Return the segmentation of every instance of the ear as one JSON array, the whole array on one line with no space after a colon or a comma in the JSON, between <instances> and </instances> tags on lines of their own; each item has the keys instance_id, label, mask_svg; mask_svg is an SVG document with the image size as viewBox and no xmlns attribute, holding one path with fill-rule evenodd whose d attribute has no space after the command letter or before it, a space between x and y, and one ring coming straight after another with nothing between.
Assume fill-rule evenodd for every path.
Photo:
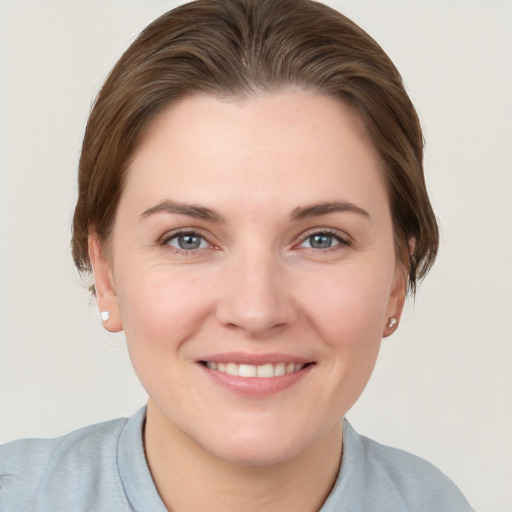
<instances>
[{"instance_id":1,"label":"ear","mask_svg":"<svg viewBox=\"0 0 512 512\"><path fill-rule=\"evenodd\" d=\"M95 285L95 290L98 307L102 317L102 321L104 328L110 332L119 332L123 329L119 310L118 299L113 280L110 264L105 256L103 247L95 233L91 233L88 238L88 247L89 257L92 265ZM108 312L108 314L103 313Z\"/></svg>"},{"instance_id":2,"label":"ear","mask_svg":"<svg viewBox=\"0 0 512 512\"><path fill-rule=\"evenodd\" d=\"M397 261L395 268L395 274L388 303L386 320L383 328L382 337L388 337L398 328L405 301L407 289L410 257L414 254L416 246L416 241L415 237L411 237L408 241L404 256L402 261L407 262L404 266Z\"/></svg>"},{"instance_id":3,"label":"ear","mask_svg":"<svg viewBox=\"0 0 512 512\"><path fill-rule=\"evenodd\" d=\"M383 327L382 338L387 337L394 333L398 328L405 301L407 286L407 269L402 265L397 262L395 266L395 273L389 297L387 306L385 324Z\"/></svg>"}]
</instances>

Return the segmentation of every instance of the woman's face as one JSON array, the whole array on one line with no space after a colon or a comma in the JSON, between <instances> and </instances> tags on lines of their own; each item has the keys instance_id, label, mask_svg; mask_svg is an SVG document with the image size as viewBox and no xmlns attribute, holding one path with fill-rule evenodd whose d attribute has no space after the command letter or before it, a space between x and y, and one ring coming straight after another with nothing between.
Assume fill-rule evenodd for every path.
<instances>
[{"instance_id":1,"label":"woman's face","mask_svg":"<svg viewBox=\"0 0 512 512\"><path fill-rule=\"evenodd\" d=\"M100 308L110 310L109 330L124 329L133 366L147 391L161 429L182 433L207 452L228 461L247 464L267 464L291 459L339 427L339 421L360 395L372 372L382 336L389 334L388 318L399 315L404 296L405 282L395 262L392 224L389 205L376 154L350 111L334 99L310 93L284 92L263 94L241 101L225 101L202 95L185 99L166 109L149 127L128 169L126 185L117 212L107 258L103 259L93 239L91 248Z\"/></svg>"}]
</instances>

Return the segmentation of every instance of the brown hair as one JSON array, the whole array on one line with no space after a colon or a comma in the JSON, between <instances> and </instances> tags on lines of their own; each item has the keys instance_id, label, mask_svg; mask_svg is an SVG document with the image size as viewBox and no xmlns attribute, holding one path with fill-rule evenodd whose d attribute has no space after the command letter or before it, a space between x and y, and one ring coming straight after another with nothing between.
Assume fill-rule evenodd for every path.
<instances>
[{"instance_id":1,"label":"brown hair","mask_svg":"<svg viewBox=\"0 0 512 512\"><path fill-rule=\"evenodd\" d=\"M82 272L91 271L87 241L89 232L95 232L103 244L108 240L123 187L125 171L146 127L162 109L171 102L195 93L205 93L220 97L240 98L262 91L273 91L293 86L322 93L338 99L351 107L362 121L369 137L379 154L389 196L395 235L395 249L398 260L408 272L409 290L415 291L417 280L425 276L435 259L439 241L438 228L426 189L422 166L423 140L420 123L397 70L387 55L369 35L339 12L312 0L198 0L171 10L150 24L126 51L114 67L98 95L88 121L81 153L78 179L79 189L73 224L72 250L76 266ZM416 240L411 254L408 241Z\"/></svg>"}]
</instances>

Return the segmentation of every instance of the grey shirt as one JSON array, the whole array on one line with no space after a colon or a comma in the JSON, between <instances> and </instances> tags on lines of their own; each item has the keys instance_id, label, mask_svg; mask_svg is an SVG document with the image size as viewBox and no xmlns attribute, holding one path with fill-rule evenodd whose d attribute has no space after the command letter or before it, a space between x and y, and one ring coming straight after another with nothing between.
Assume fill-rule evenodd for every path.
<instances>
[{"instance_id":1,"label":"grey shirt","mask_svg":"<svg viewBox=\"0 0 512 512\"><path fill-rule=\"evenodd\" d=\"M11 442L0 447L0 512L7 512L94 512L98 511L113 512L133 511L142 512L166 512L151 476L145 456L142 437L146 410L142 408L130 419L119 419L83 428L57 439L29 439ZM468 512L473 510L460 492L450 480L428 462L405 452L384 446L360 435L344 419L343 457L340 471L335 484L320 512Z\"/></svg>"}]
</instances>

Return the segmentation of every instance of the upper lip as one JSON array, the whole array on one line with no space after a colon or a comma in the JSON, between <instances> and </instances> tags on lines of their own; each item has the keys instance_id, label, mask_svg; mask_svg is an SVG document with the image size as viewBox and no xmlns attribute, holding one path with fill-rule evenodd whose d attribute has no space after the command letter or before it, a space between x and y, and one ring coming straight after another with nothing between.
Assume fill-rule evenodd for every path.
<instances>
[{"instance_id":1,"label":"upper lip","mask_svg":"<svg viewBox=\"0 0 512 512\"><path fill-rule=\"evenodd\" d=\"M258 366L266 364L290 363L305 364L315 362L310 359L294 355L282 353L272 353L258 354L242 352L231 352L227 353L218 353L199 358L197 362L231 363L244 364Z\"/></svg>"}]
</instances>

